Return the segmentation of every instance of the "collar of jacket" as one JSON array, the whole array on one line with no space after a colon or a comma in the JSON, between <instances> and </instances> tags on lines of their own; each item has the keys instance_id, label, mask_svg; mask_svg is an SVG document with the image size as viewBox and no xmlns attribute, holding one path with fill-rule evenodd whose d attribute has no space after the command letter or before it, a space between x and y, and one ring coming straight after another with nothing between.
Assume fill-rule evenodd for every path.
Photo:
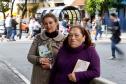
<instances>
[{"instance_id":1,"label":"collar of jacket","mask_svg":"<svg viewBox=\"0 0 126 84\"><path fill-rule=\"evenodd\" d=\"M64 35L59 32L58 31L58 35L56 37L52 38L52 39L56 41L60 41L64 39ZM46 36L45 32L47 31L43 30L41 33L40 37L42 38L40 39L46 40L50 39L50 38Z\"/></svg>"}]
</instances>

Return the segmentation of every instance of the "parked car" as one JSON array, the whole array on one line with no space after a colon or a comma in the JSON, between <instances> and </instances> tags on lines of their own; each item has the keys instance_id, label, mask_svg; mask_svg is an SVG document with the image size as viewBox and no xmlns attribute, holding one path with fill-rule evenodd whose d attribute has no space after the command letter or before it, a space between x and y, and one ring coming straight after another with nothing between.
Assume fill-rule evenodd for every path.
<instances>
[{"instance_id":1,"label":"parked car","mask_svg":"<svg viewBox=\"0 0 126 84\"><path fill-rule=\"evenodd\" d=\"M0 35L4 34L5 29L4 24L4 20L0 20Z\"/></svg>"}]
</instances>

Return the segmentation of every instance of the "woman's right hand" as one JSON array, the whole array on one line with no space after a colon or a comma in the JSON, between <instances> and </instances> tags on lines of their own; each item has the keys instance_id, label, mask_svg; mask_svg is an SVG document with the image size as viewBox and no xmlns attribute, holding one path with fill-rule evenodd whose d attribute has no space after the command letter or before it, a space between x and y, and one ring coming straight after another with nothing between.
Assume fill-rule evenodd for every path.
<instances>
[{"instance_id":1,"label":"woman's right hand","mask_svg":"<svg viewBox=\"0 0 126 84\"><path fill-rule=\"evenodd\" d=\"M49 58L39 58L39 63L41 64L50 63Z\"/></svg>"},{"instance_id":2,"label":"woman's right hand","mask_svg":"<svg viewBox=\"0 0 126 84\"><path fill-rule=\"evenodd\" d=\"M45 69L50 69L50 65L51 63L49 59L50 58L39 58L39 63L40 63L42 68Z\"/></svg>"}]
</instances>

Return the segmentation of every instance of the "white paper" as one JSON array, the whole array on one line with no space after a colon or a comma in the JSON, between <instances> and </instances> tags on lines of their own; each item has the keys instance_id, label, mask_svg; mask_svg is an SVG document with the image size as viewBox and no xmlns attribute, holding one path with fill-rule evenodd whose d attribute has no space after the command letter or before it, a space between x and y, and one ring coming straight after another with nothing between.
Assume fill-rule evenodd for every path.
<instances>
[{"instance_id":1,"label":"white paper","mask_svg":"<svg viewBox=\"0 0 126 84\"><path fill-rule=\"evenodd\" d=\"M39 54L41 57L45 57L49 55L47 54L51 54L51 50L49 45L45 44L47 45L42 45L38 47L39 53Z\"/></svg>"},{"instance_id":2,"label":"white paper","mask_svg":"<svg viewBox=\"0 0 126 84\"><path fill-rule=\"evenodd\" d=\"M87 70L89 66L90 62L78 59L73 71L74 72L76 72L87 71Z\"/></svg>"}]
</instances>

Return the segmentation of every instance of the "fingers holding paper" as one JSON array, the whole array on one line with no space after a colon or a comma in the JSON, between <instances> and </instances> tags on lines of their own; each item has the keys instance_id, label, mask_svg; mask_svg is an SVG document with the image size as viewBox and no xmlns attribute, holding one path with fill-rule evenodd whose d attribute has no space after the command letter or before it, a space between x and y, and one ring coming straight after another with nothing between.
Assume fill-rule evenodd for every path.
<instances>
[{"instance_id":1,"label":"fingers holding paper","mask_svg":"<svg viewBox=\"0 0 126 84\"><path fill-rule=\"evenodd\" d=\"M76 82L76 77L74 72L73 72L69 74L68 73L68 77L70 81L75 82Z\"/></svg>"},{"instance_id":2,"label":"fingers holding paper","mask_svg":"<svg viewBox=\"0 0 126 84\"><path fill-rule=\"evenodd\" d=\"M49 63L50 63L50 62L49 58L40 58L39 60L40 64Z\"/></svg>"},{"instance_id":3,"label":"fingers holding paper","mask_svg":"<svg viewBox=\"0 0 126 84\"><path fill-rule=\"evenodd\" d=\"M49 59L50 58L40 58L39 61L41 65L42 68L45 69L50 69L50 65L51 63Z\"/></svg>"}]
</instances>

